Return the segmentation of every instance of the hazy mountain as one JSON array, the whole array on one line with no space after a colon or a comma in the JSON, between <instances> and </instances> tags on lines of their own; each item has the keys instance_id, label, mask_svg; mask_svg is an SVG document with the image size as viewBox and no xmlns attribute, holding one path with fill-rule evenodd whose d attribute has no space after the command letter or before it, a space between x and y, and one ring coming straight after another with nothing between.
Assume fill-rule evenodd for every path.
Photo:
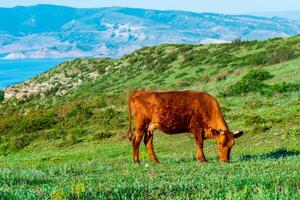
<instances>
[{"instance_id":1,"label":"hazy mountain","mask_svg":"<svg viewBox=\"0 0 300 200\"><path fill-rule=\"evenodd\" d=\"M279 17L286 18L292 20L294 20L300 22L300 11L283 11L281 12L264 12L250 13L253 15L267 17Z\"/></svg>"},{"instance_id":2,"label":"hazy mountain","mask_svg":"<svg viewBox=\"0 0 300 200\"><path fill-rule=\"evenodd\" d=\"M236 38L240 38L250 40L257 39L259 40L274 37L284 37L294 35L300 33L300 25L294 21L282 18L270 18L258 17L247 15L230 15L207 13L196 13L180 11L162 11L117 7L93 9L80 9L60 6L46 5L36 5L38 6L7 8L0 8L0 58L6 59L27 58L39 58L78 57L92 56L101 57L117 57L133 51L144 46L148 46L157 45L163 43L216 43L230 41Z\"/></svg>"}]
</instances>

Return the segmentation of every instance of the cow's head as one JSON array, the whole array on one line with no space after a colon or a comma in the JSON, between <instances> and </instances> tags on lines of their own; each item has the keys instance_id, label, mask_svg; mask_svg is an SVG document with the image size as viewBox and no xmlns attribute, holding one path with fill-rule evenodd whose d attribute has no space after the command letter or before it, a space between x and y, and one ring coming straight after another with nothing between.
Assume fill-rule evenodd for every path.
<instances>
[{"instance_id":1,"label":"cow's head","mask_svg":"<svg viewBox=\"0 0 300 200\"><path fill-rule=\"evenodd\" d=\"M243 135L243 131L232 132L228 130L219 130L213 129L211 130L214 137L216 138L217 142L218 151L220 160L224 161L225 162L229 162L230 156L230 151L234 144L234 138L237 138Z\"/></svg>"}]
</instances>

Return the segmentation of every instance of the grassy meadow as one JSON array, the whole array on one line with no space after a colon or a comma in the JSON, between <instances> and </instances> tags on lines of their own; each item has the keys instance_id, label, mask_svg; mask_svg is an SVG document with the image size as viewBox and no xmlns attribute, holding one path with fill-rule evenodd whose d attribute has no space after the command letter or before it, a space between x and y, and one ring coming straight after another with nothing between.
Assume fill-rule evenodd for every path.
<instances>
[{"instance_id":1,"label":"grassy meadow","mask_svg":"<svg viewBox=\"0 0 300 200\"><path fill-rule=\"evenodd\" d=\"M56 95L62 85L42 95L21 100L13 99L0 102L0 199L300 199L300 36L282 39L278 38L265 41L251 41L247 42L236 40L229 44L207 45L162 45L155 47L146 47L120 59L77 59L62 64L45 76L34 77L34 81L47 82L56 73L70 74L75 83L78 78L88 70L96 70L101 75L95 80L89 80L63 95ZM141 144L141 165L132 164L132 145L126 138L127 132L127 98L130 92L136 90L192 90L205 91L217 97L226 121L232 130L244 130L244 135L237 139L231 154L231 162L227 164L221 163L217 157L217 148L214 140L205 141L204 153L209 162L204 164L196 161L195 141L191 133L170 136L157 131L154 135L154 148L162 164L153 165L149 160L146 148Z\"/></svg>"}]
</instances>

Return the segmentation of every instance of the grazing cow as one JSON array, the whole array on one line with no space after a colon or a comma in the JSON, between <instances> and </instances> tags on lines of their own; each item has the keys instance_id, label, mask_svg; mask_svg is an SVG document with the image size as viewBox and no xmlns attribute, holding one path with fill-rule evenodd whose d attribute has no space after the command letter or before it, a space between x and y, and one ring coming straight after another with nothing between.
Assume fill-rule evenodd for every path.
<instances>
[{"instance_id":1,"label":"grazing cow","mask_svg":"<svg viewBox=\"0 0 300 200\"><path fill-rule=\"evenodd\" d=\"M203 143L204 139L216 138L220 161L229 162L230 151L234 143L234 139L240 136L244 133L241 131L234 133L230 131L221 113L220 107L216 99L212 96L206 93L191 91L171 91L169 92L135 92L131 94L128 101L129 113L128 139L133 143L133 159L135 163L139 163L139 146L144 135L144 142L147 148L151 160L155 163L160 163L157 158L153 149L153 132L158 129L167 134L172 134L189 132L193 134L197 145L197 159L202 162L206 162L206 161L203 151ZM132 112L134 117L135 134L133 135L131 129L131 118Z\"/></svg>"}]
</instances>

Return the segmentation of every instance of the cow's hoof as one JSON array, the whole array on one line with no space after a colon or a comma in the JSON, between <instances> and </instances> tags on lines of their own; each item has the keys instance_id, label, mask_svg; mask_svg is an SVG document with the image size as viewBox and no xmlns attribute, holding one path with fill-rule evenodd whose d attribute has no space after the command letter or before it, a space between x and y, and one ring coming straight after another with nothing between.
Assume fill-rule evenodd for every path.
<instances>
[{"instance_id":1,"label":"cow's hoof","mask_svg":"<svg viewBox=\"0 0 300 200\"><path fill-rule=\"evenodd\" d=\"M154 165L161 163L157 160L156 160L152 162L154 163L152 164L156 164Z\"/></svg>"},{"instance_id":2,"label":"cow's hoof","mask_svg":"<svg viewBox=\"0 0 300 200\"><path fill-rule=\"evenodd\" d=\"M205 159L198 159L199 162L203 163L207 163L209 162Z\"/></svg>"}]
</instances>

